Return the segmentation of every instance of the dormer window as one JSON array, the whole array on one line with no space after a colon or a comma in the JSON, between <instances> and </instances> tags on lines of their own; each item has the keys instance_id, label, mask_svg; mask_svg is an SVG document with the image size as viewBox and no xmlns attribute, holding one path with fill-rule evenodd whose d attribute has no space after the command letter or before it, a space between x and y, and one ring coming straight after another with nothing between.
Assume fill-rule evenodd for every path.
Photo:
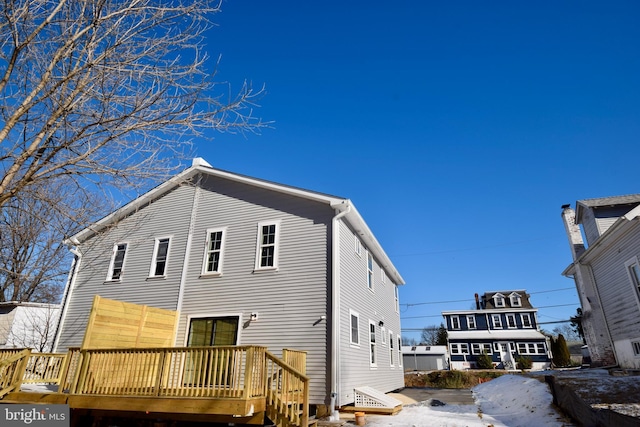
<instances>
[{"instance_id":1,"label":"dormer window","mask_svg":"<svg viewBox=\"0 0 640 427\"><path fill-rule=\"evenodd\" d=\"M496 308L505 307L505 298L503 294L498 293L493 296L494 304L494 305Z\"/></svg>"},{"instance_id":2,"label":"dormer window","mask_svg":"<svg viewBox=\"0 0 640 427\"><path fill-rule=\"evenodd\" d=\"M519 294L514 292L515 293L510 294L510 303L512 307L521 307L522 305L522 303L521 298Z\"/></svg>"}]
</instances>

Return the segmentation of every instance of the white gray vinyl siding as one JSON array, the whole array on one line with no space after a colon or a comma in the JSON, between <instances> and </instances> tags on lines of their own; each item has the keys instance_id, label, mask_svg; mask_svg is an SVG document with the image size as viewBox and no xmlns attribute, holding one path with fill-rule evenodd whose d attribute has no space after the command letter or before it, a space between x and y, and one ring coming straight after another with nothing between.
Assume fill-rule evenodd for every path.
<instances>
[{"instance_id":1,"label":"white gray vinyl siding","mask_svg":"<svg viewBox=\"0 0 640 427\"><path fill-rule=\"evenodd\" d=\"M397 338L401 331L399 314L396 310L394 290L395 285L387 274L386 282L382 283L378 260L374 259L374 280L373 291L367 287L367 248L363 245L361 257L354 252L354 233L342 220L339 224L340 256L340 321L341 325L340 338L340 389L337 404L342 405L354 402L354 388L361 386L369 386L386 393L404 387L403 367L398 365L399 355ZM370 353L369 346L369 324L372 320L376 326L377 367L371 367L369 361ZM359 322L360 346L350 345L350 309L359 314ZM390 367L390 352L389 331L393 332L394 366ZM380 321L384 323L386 338L385 344L382 344Z\"/></svg>"},{"instance_id":2,"label":"white gray vinyl siding","mask_svg":"<svg viewBox=\"0 0 640 427\"><path fill-rule=\"evenodd\" d=\"M328 341L327 320L320 320L322 316L330 317L327 304L328 286L328 257L329 243L327 237L334 211L325 205L219 178L208 178L203 184L204 188L199 197L190 251L177 340L177 345L185 345L188 316L200 317L236 315L241 317L239 344L267 346L269 351L280 357L283 348L307 351L307 373L311 380L311 403L322 404L327 396L326 384L328 367L327 351ZM279 221L279 253L276 271L254 271L255 263L258 223L265 221ZM226 231L222 276L201 276L207 229L223 227ZM250 322L251 313L258 313L258 321Z\"/></svg>"},{"instance_id":3,"label":"white gray vinyl siding","mask_svg":"<svg viewBox=\"0 0 640 427\"><path fill-rule=\"evenodd\" d=\"M82 254L80 270L72 290L58 345L58 352L72 346L81 346L92 302L95 294L107 298L173 310L177 308L178 293L193 198L194 188L189 186L180 186L142 209L80 245L79 249ZM155 242L155 237L171 236L166 276L161 278L148 278L149 274ZM121 280L110 282L106 281L109 265L114 244L122 242L128 243Z\"/></svg>"},{"instance_id":4,"label":"white gray vinyl siding","mask_svg":"<svg viewBox=\"0 0 640 427\"><path fill-rule=\"evenodd\" d=\"M628 233L622 238L612 243L599 255L590 262L611 335L613 340L638 338L638 331L640 331L640 307L634 287L630 281L625 262L636 256L640 257L640 225L637 220L630 224Z\"/></svg>"}]
</instances>

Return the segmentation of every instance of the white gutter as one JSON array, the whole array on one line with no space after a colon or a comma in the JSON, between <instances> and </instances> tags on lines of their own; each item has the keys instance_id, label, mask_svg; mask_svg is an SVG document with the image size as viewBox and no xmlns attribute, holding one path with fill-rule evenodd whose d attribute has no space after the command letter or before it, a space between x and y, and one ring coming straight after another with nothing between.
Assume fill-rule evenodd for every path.
<instances>
[{"instance_id":1,"label":"white gutter","mask_svg":"<svg viewBox=\"0 0 640 427\"><path fill-rule=\"evenodd\" d=\"M58 345L63 322L65 321L69 304L67 303L75 283L82 257L82 253L79 251L77 245L69 250L74 256L73 262L69 274L61 302L62 308L59 320L56 327L56 332L54 342L52 348L52 352L58 352ZM73 243L80 243L76 241Z\"/></svg>"},{"instance_id":2,"label":"white gutter","mask_svg":"<svg viewBox=\"0 0 640 427\"><path fill-rule=\"evenodd\" d=\"M348 200L343 200L340 204L332 206L339 212L332 218L332 250L331 265L332 270L331 323L331 354L330 358L331 376L330 408L331 414L330 421L335 421L339 420L339 413L335 410L336 400L339 395L340 389L340 377L339 373L340 361L340 261L339 219L351 212L351 206Z\"/></svg>"}]
</instances>

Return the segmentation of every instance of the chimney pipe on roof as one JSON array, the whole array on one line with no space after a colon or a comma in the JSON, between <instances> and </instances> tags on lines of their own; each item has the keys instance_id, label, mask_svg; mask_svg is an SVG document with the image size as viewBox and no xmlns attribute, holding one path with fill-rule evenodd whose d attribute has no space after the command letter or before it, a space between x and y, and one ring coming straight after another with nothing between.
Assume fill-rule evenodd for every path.
<instances>
[{"instance_id":1,"label":"chimney pipe on roof","mask_svg":"<svg viewBox=\"0 0 640 427\"><path fill-rule=\"evenodd\" d=\"M480 306L479 297L478 293L475 293L476 309L479 310L480 310Z\"/></svg>"}]
</instances>

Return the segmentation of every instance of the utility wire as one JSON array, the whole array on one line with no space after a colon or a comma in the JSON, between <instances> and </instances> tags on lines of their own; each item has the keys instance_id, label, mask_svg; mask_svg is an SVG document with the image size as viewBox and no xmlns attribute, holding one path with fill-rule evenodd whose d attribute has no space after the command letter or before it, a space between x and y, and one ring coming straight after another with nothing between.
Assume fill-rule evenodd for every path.
<instances>
[{"instance_id":1,"label":"utility wire","mask_svg":"<svg viewBox=\"0 0 640 427\"><path fill-rule=\"evenodd\" d=\"M464 299L462 300L440 301L423 302L415 303L407 303L399 304L404 306L409 307L421 305L442 304L454 303L459 302L473 302L476 300L468 299ZM575 291L575 286L571 286L573 287L562 288L550 290L534 292L530 292L527 294L531 295L544 293L557 292L561 291L574 289Z\"/></svg>"}]
</instances>

